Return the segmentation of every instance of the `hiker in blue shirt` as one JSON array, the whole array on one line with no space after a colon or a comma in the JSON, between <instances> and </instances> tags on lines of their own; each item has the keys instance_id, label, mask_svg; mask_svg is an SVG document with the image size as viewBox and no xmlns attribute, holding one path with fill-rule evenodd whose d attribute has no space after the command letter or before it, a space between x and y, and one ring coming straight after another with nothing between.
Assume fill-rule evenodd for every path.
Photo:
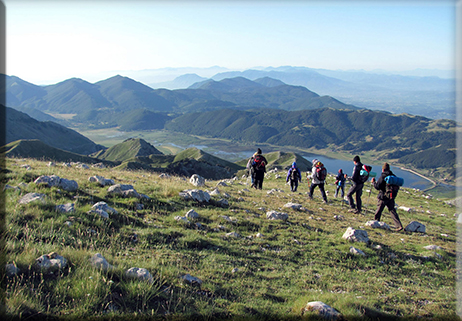
<instances>
[{"instance_id":1,"label":"hiker in blue shirt","mask_svg":"<svg viewBox=\"0 0 462 321\"><path fill-rule=\"evenodd\" d=\"M336 191L334 197L337 198L339 190L341 189L341 197L344 198L344 193L345 183L347 175L345 174L344 174L342 169L339 169L338 174L336 178L335 185L336 183Z\"/></svg>"},{"instance_id":2,"label":"hiker in blue shirt","mask_svg":"<svg viewBox=\"0 0 462 321\"><path fill-rule=\"evenodd\" d=\"M298 187L299 182L301 182L301 173L299 169L296 165L296 162L293 162L292 167L289 169L287 174L286 183L290 180L291 191L294 192L296 192Z\"/></svg>"}]
</instances>

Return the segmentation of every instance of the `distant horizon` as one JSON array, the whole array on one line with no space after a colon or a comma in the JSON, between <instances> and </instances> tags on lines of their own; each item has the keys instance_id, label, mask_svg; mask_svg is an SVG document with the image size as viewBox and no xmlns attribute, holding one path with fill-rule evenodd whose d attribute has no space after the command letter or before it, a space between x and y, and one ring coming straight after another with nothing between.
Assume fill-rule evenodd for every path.
<instances>
[{"instance_id":1,"label":"distant horizon","mask_svg":"<svg viewBox=\"0 0 462 321\"><path fill-rule=\"evenodd\" d=\"M325 70L347 72L360 72L374 74L395 75L415 77L436 77L444 79L455 79L455 69L435 69L418 68L410 70L402 70L398 71L394 70L374 69L369 70L361 69L338 69L316 68L305 66L293 66L286 65L277 67L271 66L264 67L260 66L246 69L233 69L219 66L201 67L168 67L133 70L124 70L102 71L96 74L90 75L74 76L66 78L43 81L29 79L13 74L6 74L9 76L14 76L33 84L41 86L53 85L73 78L81 79L90 83L95 83L118 75L131 78L147 85L146 83L138 79L137 76L148 73L165 71L171 73L159 74L159 77L164 77L164 81L171 81L183 75L190 74L195 74L201 77L210 78L220 72L207 72L208 70L221 69L225 72L231 72L235 71L240 72L248 70L258 70L275 69L284 67L303 68L318 70ZM185 71L190 70L190 72Z\"/></svg>"}]
</instances>

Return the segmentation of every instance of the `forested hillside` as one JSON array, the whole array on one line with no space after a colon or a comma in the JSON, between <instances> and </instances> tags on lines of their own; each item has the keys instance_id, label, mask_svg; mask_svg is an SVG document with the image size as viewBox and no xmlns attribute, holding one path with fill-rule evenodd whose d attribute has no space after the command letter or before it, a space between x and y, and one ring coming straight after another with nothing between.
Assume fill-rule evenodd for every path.
<instances>
[{"instance_id":1,"label":"forested hillside","mask_svg":"<svg viewBox=\"0 0 462 321\"><path fill-rule=\"evenodd\" d=\"M455 168L455 154L456 150L455 139L456 123L452 121L436 121L421 117L404 114L396 115L385 112L365 110L337 110L329 108L322 109L297 111L292 112L279 110L265 109L242 111L237 111L229 109L204 113L198 113L186 114L174 119L166 125L167 129L189 134L225 138L244 142L267 143L282 146L292 146L304 148L315 148L320 149L328 147L341 149L353 153L360 153L372 150L385 153L384 158L396 159L405 164L411 164L417 168L429 168L442 167ZM455 176L455 171L450 174Z\"/></svg>"}]
</instances>

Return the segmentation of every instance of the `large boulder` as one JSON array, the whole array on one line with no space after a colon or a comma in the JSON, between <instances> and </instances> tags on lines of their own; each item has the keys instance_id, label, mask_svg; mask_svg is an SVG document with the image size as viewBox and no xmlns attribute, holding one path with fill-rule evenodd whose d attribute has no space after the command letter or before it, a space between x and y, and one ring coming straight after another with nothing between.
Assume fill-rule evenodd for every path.
<instances>
[{"instance_id":1,"label":"large boulder","mask_svg":"<svg viewBox=\"0 0 462 321\"><path fill-rule=\"evenodd\" d=\"M197 187L200 187L205 185L205 178L202 177L196 174L193 174L190 178L190 183Z\"/></svg>"},{"instance_id":2,"label":"large boulder","mask_svg":"<svg viewBox=\"0 0 462 321\"><path fill-rule=\"evenodd\" d=\"M362 230L358 230L351 227L348 227L346 231L342 237L347 240L351 242L359 242L370 243L370 241L368 237L367 231Z\"/></svg>"},{"instance_id":3,"label":"large boulder","mask_svg":"<svg viewBox=\"0 0 462 321\"><path fill-rule=\"evenodd\" d=\"M426 228L423 224L416 221L413 221L407 225L404 230L408 232L417 232L424 233L426 232Z\"/></svg>"}]
</instances>

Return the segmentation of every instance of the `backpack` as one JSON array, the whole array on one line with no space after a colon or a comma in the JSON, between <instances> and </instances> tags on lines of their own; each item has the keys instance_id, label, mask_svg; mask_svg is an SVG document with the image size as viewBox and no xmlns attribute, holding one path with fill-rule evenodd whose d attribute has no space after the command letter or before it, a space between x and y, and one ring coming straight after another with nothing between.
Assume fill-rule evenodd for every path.
<instances>
[{"instance_id":1,"label":"backpack","mask_svg":"<svg viewBox=\"0 0 462 321\"><path fill-rule=\"evenodd\" d=\"M292 168L291 171L290 175L290 179L294 181L298 181L300 177L299 178L299 174L297 168Z\"/></svg>"},{"instance_id":2,"label":"backpack","mask_svg":"<svg viewBox=\"0 0 462 321\"><path fill-rule=\"evenodd\" d=\"M405 181L401 178L394 175L389 175L384 178L384 180L386 184L385 193L385 197L391 200L395 199L398 193L400 186L402 186L404 182Z\"/></svg>"},{"instance_id":3,"label":"backpack","mask_svg":"<svg viewBox=\"0 0 462 321\"><path fill-rule=\"evenodd\" d=\"M368 180L370 172L371 172L372 168L371 166L367 165L363 165L361 170L360 171L360 180L363 184L364 183Z\"/></svg>"},{"instance_id":4,"label":"backpack","mask_svg":"<svg viewBox=\"0 0 462 321\"><path fill-rule=\"evenodd\" d=\"M253 160L252 165L255 169L264 169L265 165L265 163L264 159L262 155L256 155Z\"/></svg>"},{"instance_id":5,"label":"backpack","mask_svg":"<svg viewBox=\"0 0 462 321\"><path fill-rule=\"evenodd\" d=\"M316 166L316 169L315 174L317 179L322 182L323 181L325 180L327 175L327 171L323 164L319 164L321 165Z\"/></svg>"}]
</instances>

